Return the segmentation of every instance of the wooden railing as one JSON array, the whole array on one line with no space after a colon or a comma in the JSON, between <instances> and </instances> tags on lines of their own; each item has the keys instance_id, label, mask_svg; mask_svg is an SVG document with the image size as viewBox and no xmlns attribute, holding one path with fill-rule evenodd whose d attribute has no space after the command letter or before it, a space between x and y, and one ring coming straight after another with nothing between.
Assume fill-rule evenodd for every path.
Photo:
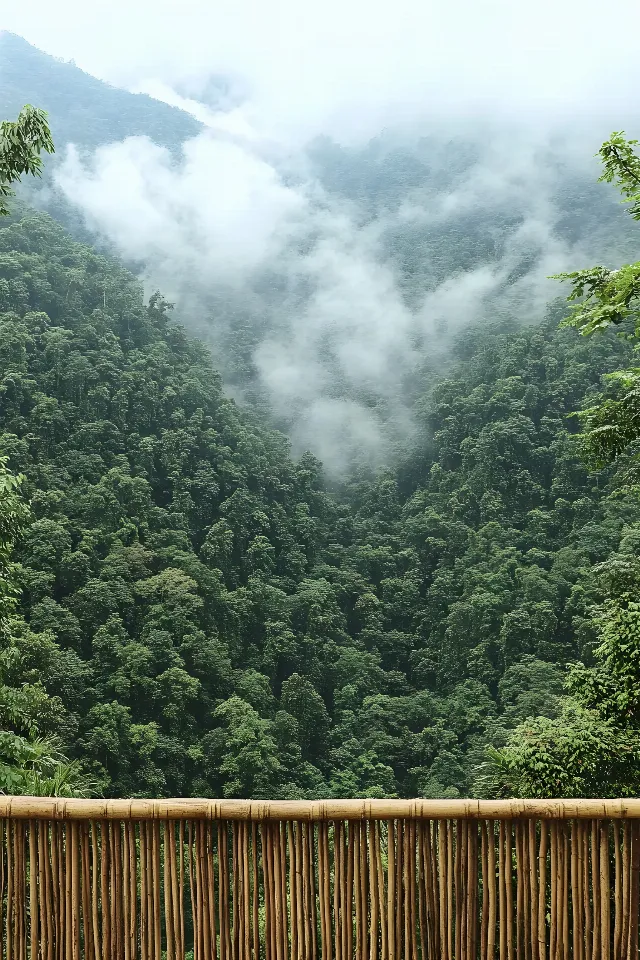
<instances>
[{"instance_id":1,"label":"wooden railing","mask_svg":"<svg viewBox=\"0 0 640 960\"><path fill-rule=\"evenodd\" d=\"M3 960L162 960L211 960L417 960L421 958L447 960L637 960L640 875L640 801L351 801L307 802L59 800L0 797L0 922Z\"/></svg>"}]
</instances>

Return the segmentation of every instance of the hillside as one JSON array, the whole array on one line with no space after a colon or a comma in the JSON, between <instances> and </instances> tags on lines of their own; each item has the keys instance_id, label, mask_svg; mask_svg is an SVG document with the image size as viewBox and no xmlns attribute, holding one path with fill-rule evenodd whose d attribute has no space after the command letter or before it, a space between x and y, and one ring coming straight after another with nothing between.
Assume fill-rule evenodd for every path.
<instances>
[{"instance_id":1,"label":"hillside","mask_svg":"<svg viewBox=\"0 0 640 960\"><path fill-rule=\"evenodd\" d=\"M415 430L415 404L430 379L450 362L449 341L476 318L513 318L524 324L540 321L546 300L558 294L544 278L567 265L628 260L635 242L628 219L614 195L596 183L597 167L578 162L571 128L554 144L527 131L460 125L452 130L433 121L410 130L388 129L366 143L339 144L322 136L292 152L291 146L217 133L189 141L202 129L190 116L163 103L117 90L36 50L19 37L0 35L3 104L8 116L29 99L49 109L58 152L48 169L58 171L69 139L79 144L83 160L66 168L66 180L21 186L26 200L54 216L76 239L122 256L128 266L177 304L176 316L213 348L226 389L291 438L296 454L311 447L334 478L395 463L408 451ZM172 150L171 159L148 145L121 142L126 136L146 136ZM222 92L219 107L230 107Z\"/></svg>"},{"instance_id":2,"label":"hillside","mask_svg":"<svg viewBox=\"0 0 640 960\"><path fill-rule=\"evenodd\" d=\"M142 94L133 94L109 85L89 75L71 63L66 63L39 50L20 37L3 30L0 34L0 116L14 119L25 102L36 105L48 112L51 127L58 150L62 151L69 142L87 150L132 136L147 136L159 145L176 152L184 140L197 135L201 128L201 124L187 113Z\"/></svg>"},{"instance_id":3,"label":"hillside","mask_svg":"<svg viewBox=\"0 0 640 960\"><path fill-rule=\"evenodd\" d=\"M423 436L418 455L370 483L352 484L341 502L324 490L321 467L310 455L292 461L284 438L259 427L225 396L210 353L171 321L161 299L144 306L138 283L122 266L73 241L44 214L0 223L0 429L12 469L24 471L34 520L19 548L22 609L33 635L13 638L12 682L37 676L63 706L54 728L112 795L306 796L469 795L488 742L501 743L510 727L531 713L553 714L565 662L589 651L592 635L587 608L597 592L590 570L636 534L636 504L605 500L606 479L587 475L574 454L566 418L599 383L601 374L626 362L629 347L615 336L589 343L557 327L557 317L524 330L508 323L477 327L460 338L447 379L430 387L418 404Z\"/></svg>"}]
</instances>

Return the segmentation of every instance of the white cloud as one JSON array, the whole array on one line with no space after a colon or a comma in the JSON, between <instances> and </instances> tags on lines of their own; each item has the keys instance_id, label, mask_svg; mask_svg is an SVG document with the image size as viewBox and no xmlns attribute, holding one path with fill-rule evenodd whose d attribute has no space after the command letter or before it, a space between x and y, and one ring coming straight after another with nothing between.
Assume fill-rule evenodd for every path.
<instances>
[{"instance_id":1,"label":"white cloud","mask_svg":"<svg viewBox=\"0 0 640 960\"><path fill-rule=\"evenodd\" d=\"M196 90L198 81L211 73L231 72L247 79L251 88L254 117L270 134L298 136L322 129L349 135L370 133L393 117L461 113L466 116L500 113L567 116L634 109L639 67L634 39L640 25L640 9L634 0L611 0L605 11L597 0L544 0L524 5L508 0L395 0L314 0L216 0L94 0L90 5L73 0L33 1L1 10L0 26L15 31L54 54L75 59L80 66L117 83L137 86L159 80L173 86L190 78Z\"/></svg>"},{"instance_id":2,"label":"white cloud","mask_svg":"<svg viewBox=\"0 0 640 960\"><path fill-rule=\"evenodd\" d=\"M148 263L151 270L170 276L200 272L188 282L214 277L235 285L281 250L307 211L305 196L284 186L275 170L265 161L231 141L206 133L186 143L181 170L173 169L169 152L144 138L132 138L97 150L89 166L83 166L73 146L57 175L60 185L85 212L90 223L108 235L126 257Z\"/></svg>"},{"instance_id":3,"label":"white cloud","mask_svg":"<svg viewBox=\"0 0 640 960\"><path fill-rule=\"evenodd\" d=\"M99 149L88 164L71 150L59 172L59 182L94 227L108 236L124 256L145 264L146 279L177 301L183 315L221 346L224 332L239 317L261 333L252 353L261 384L298 445L310 444L338 470L354 449L366 448L374 459L411 430L411 416L402 399L404 380L426 354L443 356L451 335L475 318L508 311L532 319L558 291L547 274L600 257L597 230L573 243L559 239L558 168L583 173L603 136L637 118L635 95L640 70L633 41L640 25L640 10L634 0L612 0L606 11L611 28L599 29L604 15L597 0L542 0L526 7L509 0L396 0L324 0L323 4L284 0L126 0L95 0L90 5L64 0L52 5L36 0L1 13L0 25L108 80L144 91L195 114L209 129L186 145L178 167L163 150L141 138ZM359 144L391 124L413 145L426 130L442 144L453 134L479 143L478 160L452 183L405 190L399 204L364 218L358 205L332 195L312 176L306 145L310 137L324 132L347 144ZM518 221L496 235L496 256L480 264L461 245L460 261L444 276L436 261L458 252L438 249L437 232L478 222L484 234L495 229L487 216ZM409 303L401 271L385 245L390 233L411 236L411 229L427 233L424 286L416 285ZM210 77L228 74L247 93L242 102L220 110L199 100Z\"/></svg>"},{"instance_id":4,"label":"white cloud","mask_svg":"<svg viewBox=\"0 0 640 960\"><path fill-rule=\"evenodd\" d=\"M494 142L451 190L408 193L398 210L388 209L363 224L357 204L337 199L310 176L291 183L262 141L230 139L209 130L185 145L182 164L175 166L166 151L141 138L100 148L87 166L72 148L58 174L59 183L97 229L106 234L126 257L145 262L148 279L176 299L182 315L215 343L219 351L236 347L223 339L228 321L219 304L231 304L230 316L244 318L257 333L252 360L275 413L286 422L297 449L309 445L338 471L355 451L365 451L375 461L411 431L411 416L403 395L404 380L428 356L444 358L452 336L473 320L503 312L531 319L540 316L549 298L560 292L547 275L580 263L598 246L585 241L573 247L556 234L558 210L551 197L557 180L543 142L513 141L511 154ZM467 224L479 211L485 216L506 212L520 219L501 239L505 249L488 262L460 264L407 305L398 268L384 245L387 233L411 222L424 224L435 237L451 223ZM309 167L300 155L297 169Z\"/></svg>"}]
</instances>

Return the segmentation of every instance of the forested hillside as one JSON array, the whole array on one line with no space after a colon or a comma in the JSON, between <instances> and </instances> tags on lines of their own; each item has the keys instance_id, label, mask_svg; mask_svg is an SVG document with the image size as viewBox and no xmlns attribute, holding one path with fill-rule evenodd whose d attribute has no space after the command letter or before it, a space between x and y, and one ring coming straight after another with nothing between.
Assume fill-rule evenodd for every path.
<instances>
[{"instance_id":1,"label":"forested hillside","mask_svg":"<svg viewBox=\"0 0 640 960\"><path fill-rule=\"evenodd\" d=\"M588 609L601 589L590 568L634 540L638 513L633 500L607 498L607 476L587 473L573 446L571 413L599 386L601 375L628 362L629 346L611 334L587 343L571 330L558 331L559 314L524 329L513 323L477 326L460 336L446 379L431 384L417 405L421 434L415 454L373 482L351 482L341 497L326 492L320 464L309 455L293 461L284 437L268 432L226 397L209 350L187 336L159 296L145 306L138 282L119 265L74 242L47 215L28 213L0 222L0 408L3 449L13 470L24 472L33 520L17 550L25 627L5 641L14 683L38 678L61 706L47 721L110 795L309 796L452 795L473 793L487 743L503 744L507 731L529 714L555 714L565 661L588 655L594 637Z\"/></svg>"},{"instance_id":2,"label":"forested hillside","mask_svg":"<svg viewBox=\"0 0 640 960\"><path fill-rule=\"evenodd\" d=\"M588 340L559 325L567 310L560 300L545 309L544 277L574 254L620 262L636 245L634 226L587 169L549 145L514 141L511 158L482 130L454 136L388 130L367 144L344 146L319 137L296 158L211 131L185 147L203 128L183 111L109 86L5 33L0 35L0 116L15 117L26 100L48 110L59 159L46 159L44 188L25 185L0 230L0 790L23 792L279 797L597 793L603 780L617 794L637 793L637 679L620 644L635 643L640 519L633 466L621 472L638 420L633 340L608 330ZM618 271L594 268L618 312L605 303L596 323L630 332L629 311L640 277L639 265ZM214 169L229 177L241 216L217 223ZM98 155L114 164L107 180L93 150L130 136L145 136L170 152L116 145ZM134 195L138 214L159 213L153 234L133 232L143 246L121 242L138 224L127 219ZM585 466L575 412L584 409L593 449L616 449ZM71 141L85 158L58 190L53 174ZM629 197L640 205L640 160L625 152ZM160 293L147 297L159 275L179 297L175 313ZM2 164L3 188L31 168ZM612 399L601 404L602 377L624 370L607 388ZM140 192L118 194L132 170ZM129 262L108 255L120 245Z\"/></svg>"},{"instance_id":3,"label":"forested hillside","mask_svg":"<svg viewBox=\"0 0 640 960\"><path fill-rule=\"evenodd\" d=\"M39 50L20 37L7 31L0 31L0 117L14 117L25 103L31 103L47 111L59 149L70 143L89 149L130 136L148 136L160 145L176 151L186 139L197 135L202 125L187 113L142 94L133 94L107 84L84 72L72 63L63 62Z\"/></svg>"}]
</instances>

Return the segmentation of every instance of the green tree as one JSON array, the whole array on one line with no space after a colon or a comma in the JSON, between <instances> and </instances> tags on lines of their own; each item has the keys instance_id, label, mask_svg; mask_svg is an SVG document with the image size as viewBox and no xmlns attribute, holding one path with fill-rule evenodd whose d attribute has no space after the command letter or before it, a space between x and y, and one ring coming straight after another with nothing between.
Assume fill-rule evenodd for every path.
<instances>
[{"instance_id":1,"label":"green tree","mask_svg":"<svg viewBox=\"0 0 640 960\"><path fill-rule=\"evenodd\" d=\"M12 184L20 181L23 175L41 176L42 167L41 152L54 153L54 145L47 121L46 112L27 104L21 111L16 121L1 121L0 126L0 216L8 214L7 199L13 195Z\"/></svg>"},{"instance_id":2,"label":"green tree","mask_svg":"<svg viewBox=\"0 0 640 960\"><path fill-rule=\"evenodd\" d=\"M9 618L15 607L19 591L15 582L12 553L15 540L23 528L28 516L28 510L19 495L19 490L24 478L20 475L14 475L7 467L8 457L0 457L0 636L7 634Z\"/></svg>"},{"instance_id":3,"label":"green tree","mask_svg":"<svg viewBox=\"0 0 640 960\"><path fill-rule=\"evenodd\" d=\"M640 261L612 269L598 266L558 275L554 278L571 282L573 288L568 300L574 304L565 324L574 327L587 336L617 326L634 344L634 357L638 356L640 349ZM640 367L634 365L607 375L608 394L579 414L584 427L583 450L588 461L597 468L614 461L640 437ZM623 203L629 204L628 214L636 221L640 221L640 158L636 151L638 140L626 140L623 132L614 132L598 151L605 169L599 181L617 183L623 195Z\"/></svg>"},{"instance_id":4,"label":"green tree","mask_svg":"<svg viewBox=\"0 0 640 960\"><path fill-rule=\"evenodd\" d=\"M580 662L569 670L560 715L554 719L542 716L522 722L502 750L491 750L485 778L480 780L480 790L506 795L531 796L634 796L640 787L640 605L637 600L640 583L640 569L636 555L637 531L632 526L621 544L621 551L596 568L601 586L601 602L587 609L598 638L591 667ZM640 368L630 367L607 375L608 393L579 413L583 424L582 453L589 465L598 468L612 463L625 464L634 504L636 487L635 443L640 439ZM564 325L575 327L584 335L604 332L611 326L621 327L622 335L632 342L635 357L640 349L640 261L614 270L599 266L558 276L574 285L568 300L575 304ZM639 141L628 141L617 131L598 151L605 167L600 181L617 182L632 218L640 221L640 159L634 150Z\"/></svg>"},{"instance_id":5,"label":"green tree","mask_svg":"<svg viewBox=\"0 0 640 960\"><path fill-rule=\"evenodd\" d=\"M49 695L40 680L43 666L48 666L51 677L51 656L59 655L58 647L49 639L35 634L13 616L19 593L12 556L15 540L21 533L28 519L28 509L18 494L24 477L13 475L7 468L7 458L0 459L0 792L42 796L90 795L98 785L85 771L78 760L68 760L60 737L54 732L63 725L65 711L59 698Z\"/></svg>"}]
</instances>

